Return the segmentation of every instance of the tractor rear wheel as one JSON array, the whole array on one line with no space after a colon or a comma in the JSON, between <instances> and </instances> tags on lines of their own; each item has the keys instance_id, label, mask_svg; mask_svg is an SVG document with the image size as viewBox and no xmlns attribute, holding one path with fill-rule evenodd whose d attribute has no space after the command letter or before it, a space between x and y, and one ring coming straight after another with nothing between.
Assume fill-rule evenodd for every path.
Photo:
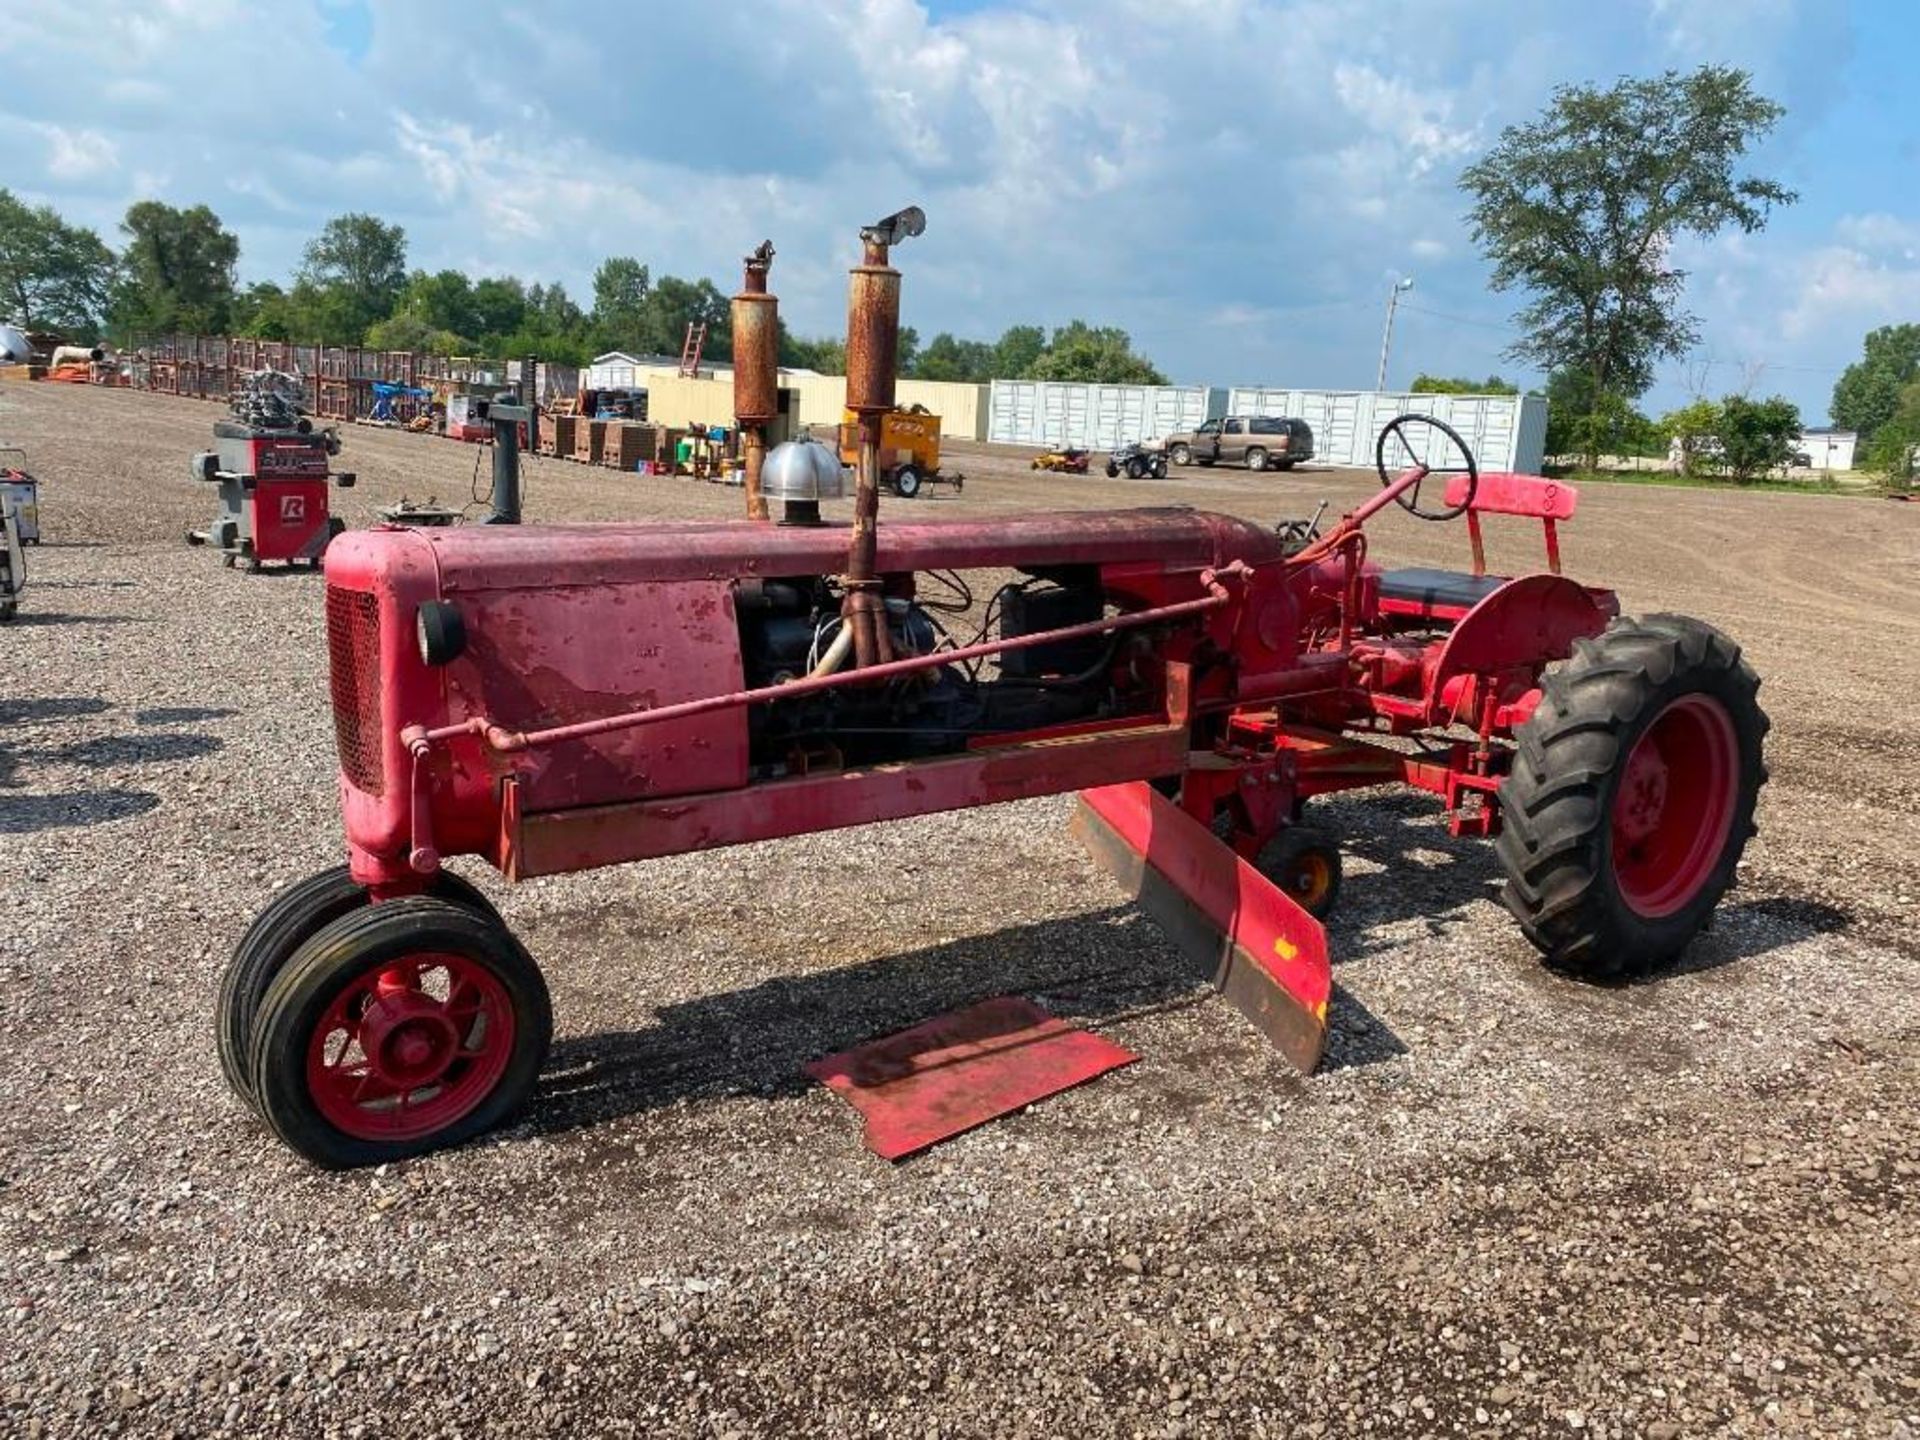
<instances>
[{"instance_id":1,"label":"tractor rear wheel","mask_svg":"<svg viewBox=\"0 0 1920 1440\"><path fill-rule=\"evenodd\" d=\"M314 933L273 981L262 1001L249 1062L262 1117L283 1142L315 1164L332 1170L391 1162L464 1142L502 1122L529 1098L550 1043L552 1024L548 990L535 962L498 920L435 898L420 895L355 910Z\"/></svg>"},{"instance_id":2,"label":"tractor rear wheel","mask_svg":"<svg viewBox=\"0 0 1920 1440\"><path fill-rule=\"evenodd\" d=\"M223 974L216 1001L216 1046L224 1076L231 1090L253 1108L259 1108L248 1070L252 1036L259 1005L270 984L304 942L331 922L369 904L367 889L353 880L345 864L315 873L284 888L271 899L239 941ZM442 900L462 905L497 921L499 915L485 895L463 878L442 868L429 885L429 892Z\"/></svg>"},{"instance_id":3,"label":"tractor rear wheel","mask_svg":"<svg viewBox=\"0 0 1920 1440\"><path fill-rule=\"evenodd\" d=\"M1751 834L1758 791L1767 778L1761 750L1769 722L1757 703L1758 679L1733 641L1714 627L1688 617L1657 615L1642 621L1616 620L1598 638L1575 642L1573 657L1547 674L1540 706L1517 731L1514 767L1500 789L1503 829L1496 848L1507 873L1504 901L1551 966L1589 980L1622 979L1676 958L1701 929L1735 877L1735 868Z\"/></svg>"}]
</instances>

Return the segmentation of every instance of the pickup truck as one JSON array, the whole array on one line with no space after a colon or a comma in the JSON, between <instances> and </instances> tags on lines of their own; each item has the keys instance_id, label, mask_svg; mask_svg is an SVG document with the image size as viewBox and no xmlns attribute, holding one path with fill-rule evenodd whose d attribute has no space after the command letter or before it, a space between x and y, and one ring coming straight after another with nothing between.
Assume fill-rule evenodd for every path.
<instances>
[{"instance_id":1,"label":"pickup truck","mask_svg":"<svg viewBox=\"0 0 1920 1440\"><path fill-rule=\"evenodd\" d=\"M1311 428L1302 420L1279 417L1255 416L1229 416L1208 420L1192 432L1174 434L1166 438L1167 453L1174 464L1244 464L1249 470L1260 471L1270 468L1289 470L1314 456L1314 443Z\"/></svg>"}]
</instances>

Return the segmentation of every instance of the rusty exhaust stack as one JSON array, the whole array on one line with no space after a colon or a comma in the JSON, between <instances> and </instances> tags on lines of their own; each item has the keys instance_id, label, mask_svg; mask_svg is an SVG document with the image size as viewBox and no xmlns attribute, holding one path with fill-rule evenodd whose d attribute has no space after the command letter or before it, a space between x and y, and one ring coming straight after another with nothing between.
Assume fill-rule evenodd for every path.
<instances>
[{"instance_id":1,"label":"rusty exhaust stack","mask_svg":"<svg viewBox=\"0 0 1920 1440\"><path fill-rule=\"evenodd\" d=\"M743 440L747 513L750 520L767 521L770 515L761 488L762 468L766 452L767 428L778 412L778 298L767 292L767 277L775 251L769 239L746 257L742 291L731 300L735 419Z\"/></svg>"},{"instance_id":2,"label":"rusty exhaust stack","mask_svg":"<svg viewBox=\"0 0 1920 1440\"><path fill-rule=\"evenodd\" d=\"M860 230L864 251L862 263L851 270L847 346L847 408L858 416L859 447L853 527L845 585L843 619L853 630L856 666L868 667L891 658L876 566L880 449L883 420L895 405L901 275L889 262L890 247L925 231L925 215L918 207L909 207Z\"/></svg>"}]
</instances>

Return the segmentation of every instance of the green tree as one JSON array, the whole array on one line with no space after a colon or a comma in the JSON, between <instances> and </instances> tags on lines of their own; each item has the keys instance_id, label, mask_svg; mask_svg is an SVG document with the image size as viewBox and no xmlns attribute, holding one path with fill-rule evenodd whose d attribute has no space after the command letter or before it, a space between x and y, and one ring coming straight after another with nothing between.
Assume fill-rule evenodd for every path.
<instances>
[{"instance_id":1,"label":"green tree","mask_svg":"<svg viewBox=\"0 0 1920 1440\"><path fill-rule=\"evenodd\" d=\"M1706 475L1719 466L1721 453L1719 434L1722 423L1721 406L1710 400L1702 398L1664 416L1659 422L1659 430L1668 439L1678 444L1682 472L1690 476Z\"/></svg>"},{"instance_id":2,"label":"green tree","mask_svg":"<svg viewBox=\"0 0 1920 1440\"><path fill-rule=\"evenodd\" d=\"M1870 441L1881 425L1892 417L1902 402L1903 390L1920 376L1920 323L1879 327L1865 336L1863 358L1847 367L1835 384L1829 412L1835 425L1857 431L1863 442Z\"/></svg>"},{"instance_id":3,"label":"green tree","mask_svg":"<svg viewBox=\"0 0 1920 1440\"><path fill-rule=\"evenodd\" d=\"M231 323L235 333L248 337L284 341L293 339L295 329L286 292L276 282L260 281L237 294L231 308Z\"/></svg>"},{"instance_id":4,"label":"green tree","mask_svg":"<svg viewBox=\"0 0 1920 1440\"><path fill-rule=\"evenodd\" d=\"M239 242L206 204L184 209L149 200L130 205L120 227L127 238L113 308L113 323L119 331L226 333L232 325Z\"/></svg>"},{"instance_id":5,"label":"green tree","mask_svg":"<svg viewBox=\"0 0 1920 1440\"><path fill-rule=\"evenodd\" d=\"M363 340L366 346L377 350L449 355L465 353L473 348L471 341L450 331L436 328L426 319L410 310L403 309L369 327Z\"/></svg>"},{"instance_id":6,"label":"green tree","mask_svg":"<svg viewBox=\"0 0 1920 1440\"><path fill-rule=\"evenodd\" d=\"M587 316L568 294L563 284L556 282L547 287L535 282L527 291L527 307L530 319L543 329L570 336L583 337L587 322Z\"/></svg>"},{"instance_id":7,"label":"green tree","mask_svg":"<svg viewBox=\"0 0 1920 1440\"><path fill-rule=\"evenodd\" d=\"M407 316L430 330L470 338L480 332L471 282L463 272L447 269L432 274L417 270L410 275L394 314Z\"/></svg>"},{"instance_id":8,"label":"green tree","mask_svg":"<svg viewBox=\"0 0 1920 1440\"><path fill-rule=\"evenodd\" d=\"M843 337L835 336L809 338L792 335L786 332L783 323L780 350L781 363L786 366L813 370L823 374L843 375L845 371L845 345Z\"/></svg>"},{"instance_id":9,"label":"green tree","mask_svg":"<svg viewBox=\"0 0 1920 1440\"><path fill-rule=\"evenodd\" d=\"M475 323L474 336L481 349L490 353L494 347L490 342L518 331L527 319L527 304L525 290L521 281L513 277L489 277L474 284L472 295Z\"/></svg>"},{"instance_id":10,"label":"green tree","mask_svg":"<svg viewBox=\"0 0 1920 1440\"><path fill-rule=\"evenodd\" d=\"M1744 484L1788 465L1803 427L1797 407L1779 395L1759 402L1736 395L1723 398L1718 429L1722 465L1736 482Z\"/></svg>"},{"instance_id":11,"label":"green tree","mask_svg":"<svg viewBox=\"0 0 1920 1440\"><path fill-rule=\"evenodd\" d=\"M364 213L351 213L333 218L307 247L294 291L295 305L326 343L359 344L369 326L392 313L407 284L405 230Z\"/></svg>"},{"instance_id":12,"label":"green tree","mask_svg":"<svg viewBox=\"0 0 1920 1440\"><path fill-rule=\"evenodd\" d=\"M1475 237L1492 264L1495 289L1528 291L1533 297L1515 316L1523 334L1507 353L1546 370L1586 370L1593 404L1603 395L1639 396L1649 387L1657 360L1683 355L1696 339L1696 320L1681 307L1685 275L1668 264L1669 247L1682 235L1711 236L1731 225L1748 234L1763 227L1772 209L1797 197L1778 182L1740 173L1745 152L1783 115L1782 107L1755 92L1745 71L1705 66L1648 79L1622 79L1609 88L1561 87L1539 120L1507 128L1491 151L1461 175Z\"/></svg>"},{"instance_id":13,"label":"green tree","mask_svg":"<svg viewBox=\"0 0 1920 1440\"><path fill-rule=\"evenodd\" d=\"M990 378L1015 379L1032 378L1032 370L1046 346L1046 333L1043 327L1035 325L1014 325L1007 329L995 344Z\"/></svg>"},{"instance_id":14,"label":"green tree","mask_svg":"<svg viewBox=\"0 0 1920 1440\"><path fill-rule=\"evenodd\" d=\"M993 378L995 347L987 342L958 339L949 333L943 332L934 337L918 355L913 372L916 378L937 381L981 383Z\"/></svg>"},{"instance_id":15,"label":"green tree","mask_svg":"<svg viewBox=\"0 0 1920 1440\"><path fill-rule=\"evenodd\" d=\"M523 317L518 328L497 341L498 352L507 358L529 354L564 364L583 365L591 360L593 352L587 318L558 282L548 287L536 283L526 288Z\"/></svg>"},{"instance_id":16,"label":"green tree","mask_svg":"<svg viewBox=\"0 0 1920 1440\"><path fill-rule=\"evenodd\" d=\"M1868 464L1886 477L1891 488L1904 490L1911 485L1920 466L1920 379L1908 384L1900 391L1891 414L1876 427L1868 454Z\"/></svg>"},{"instance_id":17,"label":"green tree","mask_svg":"<svg viewBox=\"0 0 1920 1440\"><path fill-rule=\"evenodd\" d=\"M27 329L49 328L94 336L108 303L116 270L115 257L94 230L68 225L50 206L30 207L4 188L0 188L0 311Z\"/></svg>"},{"instance_id":18,"label":"green tree","mask_svg":"<svg viewBox=\"0 0 1920 1440\"><path fill-rule=\"evenodd\" d=\"M1133 352L1127 332L1116 327L1091 327L1077 319L1054 331L1045 349L1027 370L1029 378L1103 383L1165 385L1166 379L1149 361Z\"/></svg>"},{"instance_id":19,"label":"green tree","mask_svg":"<svg viewBox=\"0 0 1920 1440\"><path fill-rule=\"evenodd\" d=\"M1545 389L1548 406L1545 453L1551 456L1575 456L1589 469L1597 465L1601 456L1655 456L1665 452L1667 440L1657 425L1623 396L1613 392L1594 393L1590 373L1579 369L1562 369L1549 375Z\"/></svg>"},{"instance_id":20,"label":"green tree","mask_svg":"<svg viewBox=\"0 0 1920 1440\"><path fill-rule=\"evenodd\" d=\"M1437 394L1465 394L1516 395L1520 393L1518 387L1496 375L1490 376L1482 382L1463 377L1442 377L1423 373L1415 377L1410 389L1414 393Z\"/></svg>"},{"instance_id":21,"label":"green tree","mask_svg":"<svg viewBox=\"0 0 1920 1440\"><path fill-rule=\"evenodd\" d=\"M691 281L672 276L661 276L653 283L641 305L637 340L641 353L680 354L689 324L705 322L709 329L702 353L703 362L730 357L730 307L728 298L706 279Z\"/></svg>"},{"instance_id":22,"label":"green tree","mask_svg":"<svg viewBox=\"0 0 1920 1440\"><path fill-rule=\"evenodd\" d=\"M604 260L595 272L592 318L598 344L609 350L637 351L643 325L643 309L652 285L648 267L632 257L614 256Z\"/></svg>"}]
</instances>

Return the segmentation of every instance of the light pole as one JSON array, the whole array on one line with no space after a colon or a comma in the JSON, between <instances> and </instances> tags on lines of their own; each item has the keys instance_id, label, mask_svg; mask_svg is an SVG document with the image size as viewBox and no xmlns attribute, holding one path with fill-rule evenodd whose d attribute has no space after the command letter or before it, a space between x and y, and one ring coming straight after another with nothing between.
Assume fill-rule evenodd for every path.
<instances>
[{"instance_id":1,"label":"light pole","mask_svg":"<svg viewBox=\"0 0 1920 1440\"><path fill-rule=\"evenodd\" d=\"M1390 290L1385 322L1376 388L1380 392L1384 392L1395 314L1400 295L1414 285L1413 277L1404 277L1397 281Z\"/></svg>"}]
</instances>

